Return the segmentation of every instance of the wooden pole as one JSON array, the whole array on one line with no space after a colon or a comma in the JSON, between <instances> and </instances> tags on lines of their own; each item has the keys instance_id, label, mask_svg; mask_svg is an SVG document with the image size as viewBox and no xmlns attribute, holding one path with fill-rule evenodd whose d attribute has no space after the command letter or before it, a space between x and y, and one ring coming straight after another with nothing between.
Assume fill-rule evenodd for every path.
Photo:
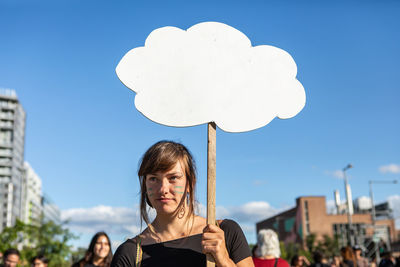
<instances>
[{"instance_id":1,"label":"wooden pole","mask_svg":"<svg viewBox=\"0 0 400 267\"><path fill-rule=\"evenodd\" d=\"M211 224L215 225L216 221L216 214L215 209L216 203L215 199L216 193L216 125L213 121L208 124L208 137L207 170L207 224ZM213 257L211 254L207 254L207 267L215 267L215 262Z\"/></svg>"}]
</instances>

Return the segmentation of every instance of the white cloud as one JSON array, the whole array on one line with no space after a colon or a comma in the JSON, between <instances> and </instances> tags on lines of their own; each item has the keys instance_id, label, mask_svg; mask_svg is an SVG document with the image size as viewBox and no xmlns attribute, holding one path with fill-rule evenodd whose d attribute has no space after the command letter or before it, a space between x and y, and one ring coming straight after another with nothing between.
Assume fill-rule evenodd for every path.
<instances>
[{"instance_id":1,"label":"white cloud","mask_svg":"<svg viewBox=\"0 0 400 267\"><path fill-rule=\"evenodd\" d=\"M336 170L334 171L325 171L326 176L327 175L332 176L339 179L344 179L343 171L341 170Z\"/></svg>"},{"instance_id":2,"label":"white cloud","mask_svg":"<svg viewBox=\"0 0 400 267\"><path fill-rule=\"evenodd\" d=\"M216 208L216 218L228 218L236 220L239 223L246 223L250 222L255 224L257 222L265 219L272 216L280 211L282 209L277 209L271 206L268 202L259 201L257 202L249 202L239 206L228 206L230 207L218 206ZM199 204L199 215L205 217L206 215L206 206Z\"/></svg>"},{"instance_id":3,"label":"white cloud","mask_svg":"<svg viewBox=\"0 0 400 267\"><path fill-rule=\"evenodd\" d=\"M139 207L137 206L131 208L125 207L115 207L101 205L89 208L75 208L62 211L62 220L69 220L68 227L73 231L84 235L88 239L87 235L92 235L99 231L105 231L111 236L121 238L132 237L139 233L140 229L140 222ZM232 219L239 223L247 236L255 236L255 223L265 219L283 210L272 207L268 202L258 201L260 202L249 202L239 206L228 206L230 207L220 206L216 206L216 214L218 219ZM206 207L202 204L198 204L197 214L204 217L206 216ZM114 248L123 241L117 240L113 241Z\"/></svg>"},{"instance_id":4,"label":"white cloud","mask_svg":"<svg viewBox=\"0 0 400 267\"><path fill-rule=\"evenodd\" d=\"M223 130L229 132L244 132L263 127L276 117L283 119L294 117L305 106L305 94L303 86L296 78L297 67L292 57L282 49L266 45L252 47L249 39L237 29L221 23L213 22L204 22L190 27L187 31L174 27L165 27L154 30L146 39L145 46L132 49L121 60L116 69L117 75L126 86L136 92L135 107L149 119L164 125L179 127L193 126L214 121Z\"/></svg>"},{"instance_id":5,"label":"white cloud","mask_svg":"<svg viewBox=\"0 0 400 267\"><path fill-rule=\"evenodd\" d=\"M62 211L62 220L69 220L68 227L73 230L80 233L94 233L98 231L104 231L111 234L114 234L130 236L136 235L140 229L140 217L138 208L114 207L100 205L90 208L77 208L65 210Z\"/></svg>"},{"instance_id":6,"label":"white cloud","mask_svg":"<svg viewBox=\"0 0 400 267\"><path fill-rule=\"evenodd\" d=\"M264 185L268 182L266 180L260 179L255 179L257 180L253 180L252 183L254 186L259 186Z\"/></svg>"},{"instance_id":7,"label":"white cloud","mask_svg":"<svg viewBox=\"0 0 400 267\"><path fill-rule=\"evenodd\" d=\"M396 174L400 173L400 165L396 164L390 164L382 166L379 167L379 171L382 173L392 173Z\"/></svg>"},{"instance_id":8,"label":"white cloud","mask_svg":"<svg viewBox=\"0 0 400 267\"><path fill-rule=\"evenodd\" d=\"M265 219L277 213L278 209L272 207L269 203L261 201L257 202L250 202L245 204L238 207L234 207L232 210L232 217L236 219L240 222L254 222L254 223Z\"/></svg>"},{"instance_id":9,"label":"white cloud","mask_svg":"<svg viewBox=\"0 0 400 267\"><path fill-rule=\"evenodd\" d=\"M393 196L389 196L387 200L388 200L390 206L393 210L393 215L395 219L396 224L396 228L399 229L400 229L400 195L391 195Z\"/></svg>"},{"instance_id":10,"label":"white cloud","mask_svg":"<svg viewBox=\"0 0 400 267\"><path fill-rule=\"evenodd\" d=\"M335 200L327 200L326 202L326 206L327 212L328 214L332 214L336 213L336 207Z\"/></svg>"}]
</instances>

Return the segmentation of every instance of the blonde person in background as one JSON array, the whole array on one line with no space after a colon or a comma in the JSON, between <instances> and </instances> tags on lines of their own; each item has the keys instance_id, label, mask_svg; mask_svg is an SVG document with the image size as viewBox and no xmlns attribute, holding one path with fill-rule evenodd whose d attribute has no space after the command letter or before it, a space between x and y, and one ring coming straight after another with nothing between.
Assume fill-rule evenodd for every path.
<instances>
[{"instance_id":1,"label":"blonde person in background","mask_svg":"<svg viewBox=\"0 0 400 267\"><path fill-rule=\"evenodd\" d=\"M255 267L289 267L289 263L280 257L281 254L280 249L279 240L277 234L272 230L268 229L266 230L264 229L259 231L257 238L257 248L255 252L255 256L253 260Z\"/></svg>"},{"instance_id":2,"label":"blonde person in background","mask_svg":"<svg viewBox=\"0 0 400 267\"><path fill-rule=\"evenodd\" d=\"M206 219L194 214L195 205L196 173L195 163L191 154L187 148L181 144L170 141L160 141L149 148L142 157L138 173L141 189L141 202L140 206L141 218L148 226L140 235L128 240L119 247L115 253L111 267L156 267L160 266L167 267L206 267L206 253L211 254L216 262L216 266L225 267L235 266L242 267L252 267L251 253L247 242L242 231L237 223L228 219L219 221L218 225L207 225ZM157 215L151 223L148 217L148 207L153 207Z\"/></svg>"}]
</instances>

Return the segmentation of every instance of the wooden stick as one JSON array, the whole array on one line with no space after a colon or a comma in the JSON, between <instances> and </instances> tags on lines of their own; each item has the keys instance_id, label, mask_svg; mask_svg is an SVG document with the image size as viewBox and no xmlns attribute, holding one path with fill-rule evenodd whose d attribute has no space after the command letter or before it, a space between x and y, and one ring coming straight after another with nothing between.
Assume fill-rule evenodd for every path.
<instances>
[{"instance_id":1,"label":"wooden stick","mask_svg":"<svg viewBox=\"0 0 400 267\"><path fill-rule=\"evenodd\" d=\"M216 125L213 121L208 124L208 143L207 166L207 224L211 224L215 225L216 221L216 214L215 209L216 203L215 199L216 193ZM207 254L207 267L215 267L215 260L211 254Z\"/></svg>"}]
</instances>

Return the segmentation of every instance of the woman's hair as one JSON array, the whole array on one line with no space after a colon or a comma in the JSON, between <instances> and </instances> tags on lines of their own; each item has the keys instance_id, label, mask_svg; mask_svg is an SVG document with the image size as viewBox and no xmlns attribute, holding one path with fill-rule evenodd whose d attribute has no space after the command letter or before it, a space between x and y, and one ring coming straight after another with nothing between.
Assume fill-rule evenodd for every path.
<instances>
[{"instance_id":1,"label":"woman's hair","mask_svg":"<svg viewBox=\"0 0 400 267\"><path fill-rule=\"evenodd\" d=\"M341 248L341 254L344 260L352 261L353 262L353 266L356 267L357 265L357 261L355 257L355 255L352 248L350 246L346 246Z\"/></svg>"},{"instance_id":2,"label":"woman's hair","mask_svg":"<svg viewBox=\"0 0 400 267\"><path fill-rule=\"evenodd\" d=\"M105 236L108 242L110 247L108 255L107 255L103 261L100 266L105 267L109 267L111 264L112 258L111 243L110 239L106 233L104 232L97 232L92 238L88 248L85 254L85 257L79 261L79 266L82 267L89 263L93 263L94 256L94 248L99 237L104 236Z\"/></svg>"},{"instance_id":3,"label":"woman's hair","mask_svg":"<svg viewBox=\"0 0 400 267\"><path fill-rule=\"evenodd\" d=\"M314 263L322 263L322 261L324 257L323 253L321 251L317 250L318 251L314 251L313 256Z\"/></svg>"},{"instance_id":4,"label":"woman's hair","mask_svg":"<svg viewBox=\"0 0 400 267\"><path fill-rule=\"evenodd\" d=\"M141 196L140 205L141 221L145 221L149 225L149 219L146 204L153 207L147 197L146 178L147 174L154 174L158 172L166 172L170 170L175 166L177 162L181 162L187 181L184 192L188 192L187 198L187 202L189 209L189 216L194 213L195 192L196 178L196 169L195 162L189 150L182 144L171 141L159 141L150 147L143 156L140 162L138 173L141 190L140 192ZM181 206L185 205L186 198L184 196L179 205L177 211Z\"/></svg>"},{"instance_id":5,"label":"woman's hair","mask_svg":"<svg viewBox=\"0 0 400 267\"><path fill-rule=\"evenodd\" d=\"M277 235L273 230L269 229L265 230L265 229L259 231L257 238L257 243L258 247L256 251L256 256L259 257L268 256L272 256L276 258L279 258L281 253L280 251L280 247L279 240Z\"/></svg>"},{"instance_id":6,"label":"woman's hair","mask_svg":"<svg viewBox=\"0 0 400 267\"><path fill-rule=\"evenodd\" d=\"M47 264L49 263L49 261L45 256L40 254L41 255L38 255L33 258L32 257L31 264L34 265L35 260L40 260L42 263Z\"/></svg>"},{"instance_id":7,"label":"woman's hair","mask_svg":"<svg viewBox=\"0 0 400 267\"><path fill-rule=\"evenodd\" d=\"M290 265L292 266L296 266L299 260L299 255L295 254L291 259Z\"/></svg>"}]
</instances>

